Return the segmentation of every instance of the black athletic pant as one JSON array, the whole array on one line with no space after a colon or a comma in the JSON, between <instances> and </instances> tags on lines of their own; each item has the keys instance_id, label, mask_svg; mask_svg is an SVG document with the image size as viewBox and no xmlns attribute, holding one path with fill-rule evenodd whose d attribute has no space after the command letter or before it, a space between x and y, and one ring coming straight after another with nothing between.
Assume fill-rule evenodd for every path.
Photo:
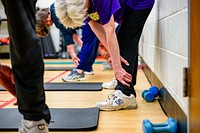
<instances>
[{"instance_id":1,"label":"black athletic pant","mask_svg":"<svg viewBox=\"0 0 200 133\"><path fill-rule=\"evenodd\" d=\"M36 36L35 29L35 8L36 0L2 0L5 10L7 16L8 24L8 29L11 42L10 43L10 50L12 67L14 75L15 80L18 105L19 112L24 115L24 119L37 121L38 120L45 119L48 124L50 120L50 113L49 109L45 103L45 96L43 83L44 67L41 45L40 39Z\"/></svg>"},{"instance_id":2,"label":"black athletic pant","mask_svg":"<svg viewBox=\"0 0 200 133\"><path fill-rule=\"evenodd\" d=\"M117 87L114 89L119 90L120 90L125 94L129 96L130 94L134 94L136 97L136 93L134 87L134 86L136 83L137 72L138 64L138 45L143 28L145 23L148 16L151 11L151 9L147 9L145 10L132 10L126 13L122 24L118 34L117 35L118 40L120 49L120 55L128 61L130 65L128 66L127 66L124 64L122 64L122 66L126 71L132 75L132 82L130 83L130 87L128 87L119 82L118 83Z\"/></svg>"}]
</instances>

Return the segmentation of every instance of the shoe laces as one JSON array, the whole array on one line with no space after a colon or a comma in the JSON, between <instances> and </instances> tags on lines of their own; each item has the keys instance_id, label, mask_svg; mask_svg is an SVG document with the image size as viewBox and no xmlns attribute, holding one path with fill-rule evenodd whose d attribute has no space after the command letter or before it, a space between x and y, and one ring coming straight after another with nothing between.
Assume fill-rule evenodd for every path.
<instances>
[{"instance_id":1,"label":"shoe laces","mask_svg":"<svg viewBox=\"0 0 200 133\"><path fill-rule=\"evenodd\" d=\"M118 97L113 94L109 94L108 97L109 98L105 101L111 103Z\"/></svg>"},{"instance_id":2,"label":"shoe laces","mask_svg":"<svg viewBox=\"0 0 200 133\"><path fill-rule=\"evenodd\" d=\"M26 121L23 119L21 120L20 131L26 131L27 129L25 123Z\"/></svg>"},{"instance_id":3,"label":"shoe laces","mask_svg":"<svg viewBox=\"0 0 200 133\"><path fill-rule=\"evenodd\" d=\"M70 74L69 76L73 75L78 72L76 70L76 69L73 69Z\"/></svg>"},{"instance_id":4,"label":"shoe laces","mask_svg":"<svg viewBox=\"0 0 200 133\"><path fill-rule=\"evenodd\" d=\"M77 78L78 75L80 75L77 71L76 69L73 69L69 75L69 77L76 78Z\"/></svg>"},{"instance_id":5,"label":"shoe laces","mask_svg":"<svg viewBox=\"0 0 200 133\"><path fill-rule=\"evenodd\" d=\"M116 83L116 79L114 78L113 77L112 84L115 84Z\"/></svg>"}]
</instances>

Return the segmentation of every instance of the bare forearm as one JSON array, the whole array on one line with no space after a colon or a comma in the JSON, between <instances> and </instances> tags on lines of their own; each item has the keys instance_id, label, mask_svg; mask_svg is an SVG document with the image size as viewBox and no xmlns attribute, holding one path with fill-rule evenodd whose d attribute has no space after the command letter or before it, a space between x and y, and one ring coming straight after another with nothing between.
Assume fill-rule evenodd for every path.
<instances>
[{"instance_id":1,"label":"bare forearm","mask_svg":"<svg viewBox=\"0 0 200 133\"><path fill-rule=\"evenodd\" d=\"M75 53L74 48L74 44L71 44L67 46L67 49L70 55L74 53Z\"/></svg>"},{"instance_id":2,"label":"bare forearm","mask_svg":"<svg viewBox=\"0 0 200 133\"><path fill-rule=\"evenodd\" d=\"M103 44L105 46L109 53L111 57L113 64L114 71L115 70L121 68L120 56L118 43L115 31L115 25L113 20L111 25L110 23L109 23L103 26L100 24L96 22L92 21L90 21L89 24L95 34Z\"/></svg>"},{"instance_id":3,"label":"bare forearm","mask_svg":"<svg viewBox=\"0 0 200 133\"><path fill-rule=\"evenodd\" d=\"M119 69L123 66L121 66L120 56L119 47L117 39L115 32L115 29L110 29L112 30L108 30L106 31L107 39L107 48L110 54L112 62L113 68L115 70Z\"/></svg>"},{"instance_id":4,"label":"bare forearm","mask_svg":"<svg viewBox=\"0 0 200 133\"><path fill-rule=\"evenodd\" d=\"M113 68L115 71L122 68L120 58L119 44L118 43L115 30L116 30L116 28L113 16L112 16L110 20L107 24L103 25L103 26L105 30L107 42L107 48L110 54L112 62Z\"/></svg>"},{"instance_id":5,"label":"bare forearm","mask_svg":"<svg viewBox=\"0 0 200 133\"><path fill-rule=\"evenodd\" d=\"M92 30L95 34L97 37L106 48L107 48L107 44L106 35L102 25L96 22L92 21L91 21L87 24L89 24Z\"/></svg>"},{"instance_id":6,"label":"bare forearm","mask_svg":"<svg viewBox=\"0 0 200 133\"><path fill-rule=\"evenodd\" d=\"M99 39L105 46L110 54L113 67L115 75L115 78L124 85L129 86L128 82L131 82L132 78L131 74L127 73L122 67L120 57L119 45L117 39L115 31L115 26L114 19L113 15L110 20L107 24L103 25L103 26L93 21L89 23L93 31Z\"/></svg>"},{"instance_id":7,"label":"bare forearm","mask_svg":"<svg viewBox=\"0 0 200 133\"><path fill-rule=\"evenodd\" d=\"M67 49L76 67L78 65L80 60L77 56L74 50L74 44L71 44L67 46Z\"/></svg>"}]
</instances>

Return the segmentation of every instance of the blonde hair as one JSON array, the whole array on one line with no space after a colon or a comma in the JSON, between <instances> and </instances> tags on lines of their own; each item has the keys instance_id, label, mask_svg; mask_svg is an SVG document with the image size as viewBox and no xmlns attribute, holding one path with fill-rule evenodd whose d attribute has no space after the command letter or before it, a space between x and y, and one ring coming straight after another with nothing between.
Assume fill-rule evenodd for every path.
<instances>
[{"instance_id":1,"label":"blonde hair","mask_svg":"<svg viewBox=\"0 0 200 133\"><path fill-rule=\"evenodd\" d=\"M86 9L84 9L86 1L87 0L56 0L55 3L55 11L56 15L59 19L62 24L67 28L71 28L82 27L80 26L84 25L84 21L86 18Z\"/></svg>"}]
</instances>

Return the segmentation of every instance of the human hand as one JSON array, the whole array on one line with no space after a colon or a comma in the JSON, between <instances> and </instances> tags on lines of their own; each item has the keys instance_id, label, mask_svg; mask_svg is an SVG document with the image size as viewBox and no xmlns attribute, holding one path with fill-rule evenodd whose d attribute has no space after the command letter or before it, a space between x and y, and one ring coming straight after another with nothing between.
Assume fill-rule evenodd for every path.
<instances>
[{"instance_id":1,"label":"human hand","mask_svg":"<svg viewBox=\"0 0 200 133\"><path fill-rule=\"evenodd\" d=\"M127 62L121 55L120 57L120 61L126 65L129 66L128 60Z\"/></svg>"},{"instance_id":2,"label":"human hand","mask_svg":"<svg viewBox=\"0 0 200 133\"><path fill-rule=\"evenodd\" d=\"M36 30L37 36L42 37L44 37L48 35L50 29L49 26L50 26L54 23L51 21L50 12L49 8L42 8L37 11L35 17L36 15Z\"/></svg>"},{"instance_id":3,"label":"human hand","mask_svg":"<svg viewBox=\"0 0 200 133\"><path fill-rule=\"evenodd\" d=\"M48 14L47 18L46 18L43 20L46 26L52 26L53 25L53 21L51 19L51 15L49 10Z\"/></svg>"},{"instance_id":4,"label":"human hand","mask_svg":"<svg viewBox=\"0 0 200 133\"><path fill-rule=\"evenodd\" d=\"M110 57L110 54L107 52L103 50L102 49L100 53L107 61Z\"/></svg>"},{"instance_id":5,"label":"human hand","mask_svg":"<svg viewBox=\"0 0 200 133\"><path fill-rule=\"evenodd\" d=\"M112 64L111 57L110 57L107 59L106 60L108 63L109 64L112 66Z\"/></svg>"},{"instance_id":6,"label":"human hand","mask_svg":"<svg viewBox=\"0 0 200 133\"><path fill-rule=\"evenodd\" d=\"M127 83L130 83L132 81L132 77L131 74L127 73L123 68L118 68L120 69L114 70L115 72L115 78L124 85L128 86L129 87L131 86Z\"/></svg>"},{"instance_id":7,"label":"human hand","mask_svg":"<svg viewBox=\"0 0 200 133\"><path fill-rule=\"evenodd\" d=\"M80 59L77 57L76 53L74 53L70 54L70 55L75 65L76 66L80 65L79 64Z\"/></svg>"},{"instance_id":8,"label":"human hand","mask_svg":"<svg viewBox=\"0 0 200 133\"><path fill-rule=\"evenodd\" d=\"M80 36L76 34L73 34L72 36L74 41L75 41L81 48L83 43Z\"/></svg>"}]
</instances>

